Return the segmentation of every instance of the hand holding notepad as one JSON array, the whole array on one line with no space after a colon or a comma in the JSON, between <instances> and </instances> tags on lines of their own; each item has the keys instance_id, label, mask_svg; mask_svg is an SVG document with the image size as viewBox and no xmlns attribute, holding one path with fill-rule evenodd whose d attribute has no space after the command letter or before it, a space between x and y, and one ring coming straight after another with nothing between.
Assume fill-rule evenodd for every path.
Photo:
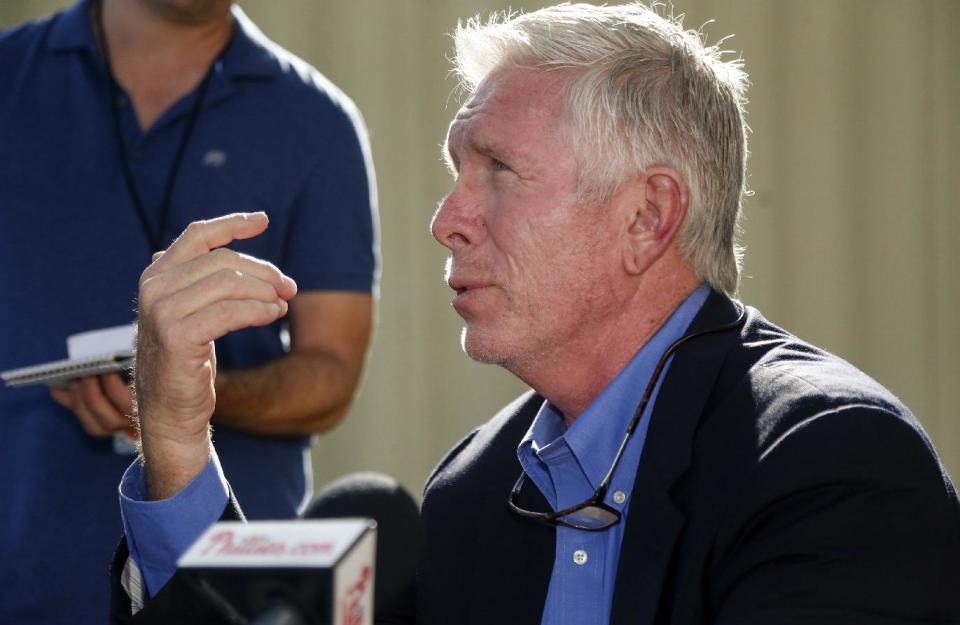
<instances>
[{"instance_id":1,"label":"hand holding notepad","mask_svg":"<svg viewBox=\"0 0 960 625\"><path fill-rule=\"evenodd\" d=\"M67 349L69 358L0 373L7 386L21 386L44 384L51 386L51 394L57 402L74 412L86 431L93 436L113 436L114 451L121 454L130 454L136 451L135 431L128 418L132 410L132 392L115 373L127 374L133 366L133 350L136 325L120 326L85 332L67 337Z\"/></svg>"}]
</instances>

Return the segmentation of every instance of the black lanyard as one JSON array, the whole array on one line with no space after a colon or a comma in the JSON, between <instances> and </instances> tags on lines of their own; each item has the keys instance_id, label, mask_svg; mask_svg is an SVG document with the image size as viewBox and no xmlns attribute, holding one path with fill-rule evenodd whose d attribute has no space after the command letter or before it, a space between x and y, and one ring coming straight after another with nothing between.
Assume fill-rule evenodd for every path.
<instances>
[{"instance_id":1,"label":"black lanyard","mask_svg":"<svg viewBox=\"0 0 960 625\"><path fill-rule=\"evenodd\" d=\"M120 161L123 169L126 186L145 235L151 247L151 252L161 251L163 247L163 235L168 225L169 213L172 196L182 159L191 138L199 116L208 86L216 65L221 59L226 46L214 59L196 90L195 100L192 106L166 181L160 206L159 219L156 230L152 229L128 159L119 107L119 96L120 88L114 76L111 65L108 44L103 25L102 2L97 2L94 9L100 42L108 76L110 91L110 105L112 113L114 132Z\"/></svg>"}]
</instances>

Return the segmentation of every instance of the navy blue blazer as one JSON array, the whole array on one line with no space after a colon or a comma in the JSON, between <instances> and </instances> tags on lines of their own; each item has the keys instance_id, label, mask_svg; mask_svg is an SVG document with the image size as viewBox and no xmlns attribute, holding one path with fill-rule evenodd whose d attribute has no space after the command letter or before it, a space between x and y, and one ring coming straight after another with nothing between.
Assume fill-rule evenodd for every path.
<instances>
[{"instance_id":1,"label":"navy blue blazer","mask_svg":"<svg viewBox=\"0 0 960 625\"><path fill-rule=\"evenodd\" d=\"M627 519L612 609L612 625L791 624L882 625L908 623L960 623L960 503L954 488L917 420L893 395L851 365L788 334L749 308L743 329L696 339L678 350L655 405ZM554 560L555 530L511 515L506 500L521 470L515 449L544 400L529 392L463 439L440 464L426 486L422 510L426 533L425 552L418 579L417 625L539 624ZM690 334L731 322L738 316L737 304L714 292L690 327ZM522 491L527 509L549 509L535 487Z\"/></svg>"}]
</instances>

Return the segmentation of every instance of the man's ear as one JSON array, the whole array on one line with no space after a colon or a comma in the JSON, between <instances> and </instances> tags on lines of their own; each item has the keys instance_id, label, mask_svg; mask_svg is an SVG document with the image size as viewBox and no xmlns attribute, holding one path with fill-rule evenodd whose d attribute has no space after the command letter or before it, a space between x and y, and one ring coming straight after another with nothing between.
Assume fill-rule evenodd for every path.
<instances>
[{"instance_id":1,"label":"man's ear","mask_svg":"<svg viewBox=\"0 0 960 625\"><path fill-rule=\"evenodd\" d=\"M635 275L642 273L659 258L671 245L684 220L689 200L688 189L682 177L672 168L656 166L646 170L630 183L631 191L619 198L627 203L621 206L627 217L628 226L624 236L623 260L625 271Z\"/></svg>"}]
</instances>

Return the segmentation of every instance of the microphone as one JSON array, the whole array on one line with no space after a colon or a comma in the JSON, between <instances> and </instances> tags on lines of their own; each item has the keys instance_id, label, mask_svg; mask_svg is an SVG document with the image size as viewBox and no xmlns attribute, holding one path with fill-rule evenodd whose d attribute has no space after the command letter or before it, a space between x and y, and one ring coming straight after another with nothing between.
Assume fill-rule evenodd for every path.
<instances>
[{"instance_id":1,"label":"microphone","mask_svg":"<svg viewBox=\"0 0 960 625\"><path fill-rule=\"evenodd\" d=\"M373 621L373 595L376 523L368 518L301 521L218 522L206 530L177 562L182 576L228 624L249 625L251 617L256 625L371 625Z\"/></svg>"},{"instance_id":2,"label":"microphone","mask_svg":"<svg viewBox=\"0 0 960 625\"><path fill-rule=\"evenodd\" d=\"M373 472L359 472L350 474L330 483L317 493L302 515L306 519L327 519L357 517L373 518L377 524L376 576L374 606L375 620L378 624L395 623L409 623L415 621L415 576L423 540L423 531L418 504L405 488L390 476Z\"/></svg>"},{"instance_id":3,"label":"microphone","mask_svg":"<svg viewBox=\"0 0 960 625\"><path fill-rule=\"evenodd\" d=\"M376 473L355 473L330 483L316 495L299 520L242 523L222 522L210 527L188 550L177 564L183 578L215 609L223 622L238 625L356 625L412 622L414 617L414 578L422 540L422 530L417 503L395 479Z\"/></svg>"}]
</instances>

